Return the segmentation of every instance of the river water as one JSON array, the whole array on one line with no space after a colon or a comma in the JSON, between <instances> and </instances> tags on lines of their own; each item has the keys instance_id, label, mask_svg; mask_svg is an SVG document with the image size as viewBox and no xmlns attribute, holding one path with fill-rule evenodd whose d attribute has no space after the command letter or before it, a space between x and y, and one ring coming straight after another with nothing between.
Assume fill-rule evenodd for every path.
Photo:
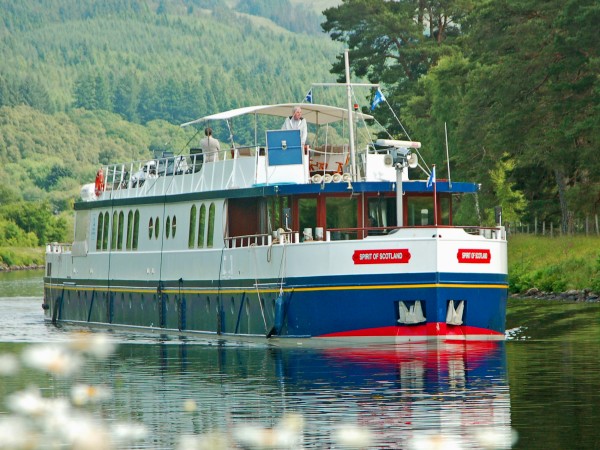
<instances>
[{"instance_id":1,"label":"river water","mask_svg":"<svg viewBox=\"0 0 600 450\"><path fill-rule=\"evenodd\" d=\"M511 300L507 318L508 340L502 343L433 345L419 344L357 348L307 348L299 345L289 348L187 339L168 339L164 336L111 332L108 336L116 346L110 355L81 358L79 367L70 374L50 370L52 375L23 362L39 348L47 352L73 342L74 331L54 327L42 321L42 272L0 273L0 448L55 448L98 449L121 448L160 449L282 448L341 449L345 448L444 449L600 449L600 304ZM17 369L8 370L16 360Z\"/></svg>"}]
</instances>

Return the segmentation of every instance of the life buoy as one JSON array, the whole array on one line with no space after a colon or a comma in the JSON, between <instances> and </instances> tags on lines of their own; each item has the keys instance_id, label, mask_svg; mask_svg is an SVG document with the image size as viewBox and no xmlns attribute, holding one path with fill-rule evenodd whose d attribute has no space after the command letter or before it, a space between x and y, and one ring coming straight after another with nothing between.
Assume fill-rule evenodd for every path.
<instances>
[{"instance_id":1,"label":"life buoy","mask_svg":"<svg viewBox=\"0 0 600 450\"><path fill-rule=\"evenodd\" d=\"M102 168L100 168L97 173L95 181L95 192L96 196L100 196L104 190L105 189L105 185L104 176Z\"/></svg>"}]
</instances>

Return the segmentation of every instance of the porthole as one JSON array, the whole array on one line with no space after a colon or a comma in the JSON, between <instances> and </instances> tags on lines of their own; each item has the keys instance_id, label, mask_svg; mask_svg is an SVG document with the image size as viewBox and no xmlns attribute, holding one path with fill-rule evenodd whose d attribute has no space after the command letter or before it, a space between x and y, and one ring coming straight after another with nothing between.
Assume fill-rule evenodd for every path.
<instances>
[{"instance_id":1,"label":"porthole","mask_svg":"<svg viewBox=\"0 0 600 450\"><path fill-rule=\"evenodd\" d=\"M158 239L160 231L159 230L159 219L160 218L156 217L155 222L155 232L154 234L156 239Z\"/></svg>"},{"instance_id":2,"label":"porthole","mask_svg":"<svg viewBox=\"0 0 600 450\"><path fill-rule=\"evenodd\" d=\"M170 236L171 228L171 220L170 216L167 216L167 217L165 225L165 233L167 240Z\"/></svg>"},{"instance_id":3,"label":"porthole","mask_svg":"<svg viewBox=\"0 0 600 450\"><path fill-rule=\"evenodd\" d=\"M171 233L173 238L175 238L176 232L176 216L173 216L172 221L172 233Z\"/></svg>"},{"instance_id":4,"label":"porthole","mask_svg":"<svg viewBox=\"0 0 600 450\"><path fill-rule=\"evenodd\" d=\"M153 222L153 218L150 218L149 221L148 229L149 231L149 239L151 239L153 235L154 227Z\"/></svg>"}]
</instances>

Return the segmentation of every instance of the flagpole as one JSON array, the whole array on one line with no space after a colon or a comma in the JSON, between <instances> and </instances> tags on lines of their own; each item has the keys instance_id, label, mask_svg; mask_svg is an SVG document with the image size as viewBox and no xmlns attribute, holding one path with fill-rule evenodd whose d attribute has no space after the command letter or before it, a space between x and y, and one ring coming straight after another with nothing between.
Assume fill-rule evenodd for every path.
<instances>
[{"instance_id":1,"label":"flagpole","mask_svg":"<svg viewBox=\"0 0 600 450\"><path fill-rule=\"evenodd\" d=\"M432 167L432 173L434 174L433 183L433 190L434 210L434 225L437 226L438 224L438 216L437 201L437 197L436 192L437 192L436 188L437 182L435 172L435 164L433 164Z\"/></svg>"},{"instance_id":2,"label":"flagpole","mask_svg":"<svg viewBox=\"0 0 600 450\"><path fill-rule=\"evenodd\" d=\"M352 113L351 86L350 80L349 59L349 50L345 48L345 69L347 92L348 115L349 139L350 158L351 168L351 173L352 181L357 181L358 178L357 173L356 156L355 152L354 133L354 122Z\"/></svg>"}]
</instances>

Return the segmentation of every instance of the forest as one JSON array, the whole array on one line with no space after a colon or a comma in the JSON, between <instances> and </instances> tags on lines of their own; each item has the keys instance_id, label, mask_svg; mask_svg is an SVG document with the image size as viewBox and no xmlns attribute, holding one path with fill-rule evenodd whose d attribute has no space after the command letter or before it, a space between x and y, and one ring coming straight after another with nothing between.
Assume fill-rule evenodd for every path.
<instances>
[{"instance_id":1,"label":"forest","mask_svg":"<svg viewBox=\"0 0 600 450\"><path fill-rule=\"evenodd\" d=\"M42 245L47 241L68 239L68 216L82 183L89 182L100 164L144 158L156 151L183 148L195 131L177 125L209 113L250 104L301 101L313 82L331 82L342 76L342 50L349 48L353 77L380 84L390 108L378 107L373 111L378 121L391 127L398 139L412 138L423 143L422 155L428 162L437 164L440 178L473 179L482 183L480 223L492 223L494 206L501 205L508 223L547 221L566 233L574 231L585 221L597 219L600 207L600 158L596 157L599 141L600 52L596 29L600 19L600 4L592 0L499 0L397 1L373 0L43 0L0 1L0 245ZM42 230L24 216L33 209L44 215ZM451 174L447 172L445 131L447 127ZM373 92L362 93L367 110ZM400 116L404 129L394 124L394 115Z\"/></svg>"}]
</instances>

